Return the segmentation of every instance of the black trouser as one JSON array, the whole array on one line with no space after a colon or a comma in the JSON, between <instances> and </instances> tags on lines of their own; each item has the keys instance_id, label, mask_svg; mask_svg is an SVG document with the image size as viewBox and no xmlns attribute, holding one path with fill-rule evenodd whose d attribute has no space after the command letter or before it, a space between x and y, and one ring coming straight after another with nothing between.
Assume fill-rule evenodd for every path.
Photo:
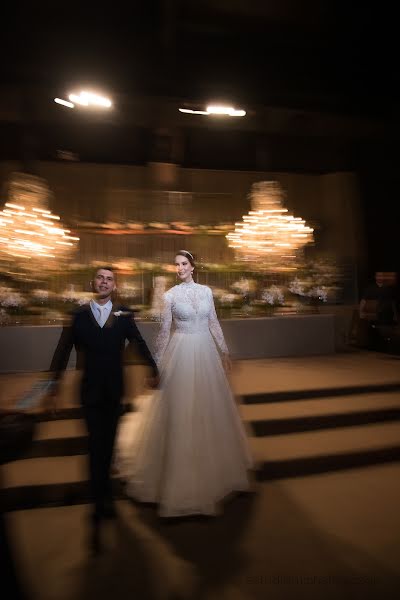
<instances>
[{"instance_id":1,"label":"black trouser","mask_svg":"<svg viewBox=\"0 0 400 600\"><path fill-rule=\"evenodd\" d=\"M84 411L88 434L89 465L91 497L94 504L94 517L100 518L103 512L104 502L112 500L112 485L110 477L110 470L113 454L113 450L118 421L120 414L120 403L103 397L101 400L93 404L88 403L84 405Z\"/></svg>"},{"instance_id":2,"label":"black trouser","mask_svg":"<svg viewBox=\"0 0 400 600\"><path fill-rule=\"evenodd\" d=\"M393 329L395 324L391 322L374 322L369 323L368 349L378 351L388 351L391 347L392 343L391 343L394 332Z\"/></svg>"}]
</instances>

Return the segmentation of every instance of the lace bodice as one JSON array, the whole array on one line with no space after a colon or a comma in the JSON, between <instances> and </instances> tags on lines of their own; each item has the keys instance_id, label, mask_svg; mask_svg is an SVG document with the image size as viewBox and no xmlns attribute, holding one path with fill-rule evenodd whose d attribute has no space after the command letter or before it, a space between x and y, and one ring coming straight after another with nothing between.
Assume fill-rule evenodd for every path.
<instances>
[{"instance_id":1,"label":"lace bodice","mask_svg":"<svg viewBox=\"0 0 400 600\"><path fill-rule=\"evenodd\" d=\"M160 328L156 343L155 361L159 367L169 341L172 322L174 323L176 331L189 334L210 331L218 348L223 353L227 355L228 351L216 313L211 289L206 286L198 284L193 281L189 283L182 283L173 287L165 293Z\"/></svg>"}]
</instances>

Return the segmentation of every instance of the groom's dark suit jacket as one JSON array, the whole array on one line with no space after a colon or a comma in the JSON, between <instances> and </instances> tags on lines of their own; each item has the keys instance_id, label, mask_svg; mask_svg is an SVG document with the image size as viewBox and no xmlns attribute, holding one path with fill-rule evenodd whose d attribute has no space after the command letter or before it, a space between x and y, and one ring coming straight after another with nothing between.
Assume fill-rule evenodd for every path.
<instances>
[{"instance_id":1,"label":"groom's dark suit jacket","mask_svg":"<svg viewBox=\"0 0 400 600\"><path fill-rule=\"evenodd\" d=\"M123 366L127 340L135 346L148 365L152 368L154 376L158 375L158 370L149 350L138 329L131 311L125 307L113 304L109 317L102 329L98 324L89 305L82 306L74 312L71 325L64 328L54 355L50 368L55 374L56 379L60 378L67 365L72 348L74 344L77 352L77 367L83 370L81 389L81 402L92 404L104 397L118 402L124 394Z\"/></svg>"}]
</instances>

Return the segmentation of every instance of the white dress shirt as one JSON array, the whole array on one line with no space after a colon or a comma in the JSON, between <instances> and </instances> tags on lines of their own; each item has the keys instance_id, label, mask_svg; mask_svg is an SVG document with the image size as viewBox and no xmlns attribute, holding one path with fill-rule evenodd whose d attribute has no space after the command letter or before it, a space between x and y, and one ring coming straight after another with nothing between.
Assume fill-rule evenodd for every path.
<instances>
[{"instance_id":1,"label":"white dress shirt","mask_svg":"<svg viewBox=\"0 0 400 600\"><path fill-rule=\"evenodd\" d=\"M95 318L100 327L103 327L108 319L112 308L112 303L110 299L105 305L100 305L92 299L90 302L90 307Z\"/></svg>"}]
</instances>

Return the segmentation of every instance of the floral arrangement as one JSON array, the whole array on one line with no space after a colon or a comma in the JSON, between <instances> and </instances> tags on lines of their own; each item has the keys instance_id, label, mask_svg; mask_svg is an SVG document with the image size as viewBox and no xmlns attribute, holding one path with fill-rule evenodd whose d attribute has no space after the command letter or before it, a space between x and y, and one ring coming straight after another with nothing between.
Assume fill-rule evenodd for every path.
<instances>
[{"instance_id":1,"label":"floral arrangement","mask_svg":"<svg viewBox=\"0 0 400 600\"><path fill-rule=\"evenodd\" d=\"M5 309L20 309L26 305L27 301L21 293L17 291L12 288L4 287L0 287L0 305Z\"/></svg>"},{"instance_id":2,"label":"floral arrangement","mask_svg":"<svg viewBox=\"0 0 400 600\"><path fill-rule=\"evenodd\" d=\"M40 303L46 303L48 302L50 297L50 293L48 290L42 289L34 289L32 292L32 298Z\"/></svg>"},{"instance_id":3,"label":"floral arrangement","mask_svg":"<svg viewBox=\"0 0 400 600\"><path fill-rule=\"evenodd\" d=\"M284 305L285 301L284 293L283 293L282 289L275 285L273 285L268 288L263 289L261 296L262 301L267 304L273 306L280 305L280 306Z\"/></svg>"},{"instance_id":4,"label":"floral arrangement","mask_svg":"<svg viewBox=\"0 0 400 600\"><path fill-rule=\"evenodd\" d=\"M241 304L243 300L241 295L232 293L225 289L213 287L212 291L214 299L217 305L220 305L226 307L237 305Z\"/></svg>"},{"instance_id":5,"label":"floral arrangement","mask_svg":"<svg viewBox=\"0 0 400 600\"><path fill-rule=\"evenodd\" d=\"M122 298L134 298L138 295L139 291L139 289L133 284L129 282L125 281L119 286L118 287L118 295Z\"/></svg>"},{"instance_id":6,"label":"floral arrangement","mask_svg":"<svg viewBox=\"0 0 400 600\"><path fill-rule=\"evenodd\" d=\"M0 324L2 324L3 325L8 323L10 319L10 318L7 312L4 308L1 308L0 311Z\"/></svg>"},{"instance_id":7,"label":"floral arrangement","mask_svg":"<svg viewBox=\"0 0 400 600\"><path fill-rule=\"evenodd\" d=\"M328 302L329 294L333 292L333 288L330 286L321 285L317 285L311 278L307 278L301 281L299 278L294 278L290 283L288 287L288 291L292 294L299 297L313 301L319 301L324 303Z\"/></svg>"},{"instance_id":8,"label":"floral arrangement","mask_svg":"<svg viewBox=\"0 0 400 600\"><path fill-rule=\"evenodd\" d=\"M334 261L324 258L318 258L303 264L293 275L272 272L260 274L242 270L236 265L198 263L198 281L211 287L219 315L225 317L265 316L276 312L289 313L306 311L321 304L332 304L338 301L338 293L342 288L341 274ZM13 322L13 316L18 315L18 322L22 322L20 317L25 315L23 321L30 322L35 321L58 322L72 306L87 304L92 296L91 291L82 291L93 274L93 268L104 263L88 265L70 265L70 269L52 276L49 280L47 290L42 282L34 287L34 280L8 280L0 286L0 325L7 325ZM135 309L139 311L142 318L159 319L163 293L175 283L175 267L169 264L153 263L127 258L114 264L121 276L118 292L126 305L135 304Z\"/></svg>"},{"instance_id":9,"label":"floral arrangement","mask_svg":"<svg viewBox=\"0 0 400 600\"><path fill-rule=\"evenodd\" d=\"M308 296L313 299L319 300L326 303L328 299L328 291L326 288L322 287L314 287L308 292Z\"/></svg>"},{"instance_id":10,"label":"floral arrangement","mask_svg":"<svg viewBox=\"0 0 400 600\"><path fill-rule=\"evenodd\" d=\"M231 286L231 288L241 294L241 295L246 297L250 295L255 293L257 289L257 284L256 280L252 279L241 278L241 279L235 282Z\"/></svg>"},{"instance_id":11,"label":"floral arrangement","mask_svg":"<svg viewBox=\"0 0 400 600\"><path fill-rule=\"evenodd\" d=\"M294 295L305 298L308 298L315 301L328 302L328 290L325 286L321 286L313 285L312 280L306 280L302 281L296 278L289 284L288 290Z\"/></svg>"},{"instance_id":12,"label":"floral arrangement","mask_svg":"<svg viewBox=\"0 0 400 600\"><path fill-rule=\"evenodd\" d=\"M71 284L68 289L64 290L61 294L61 298L64 303L70 303L80 305L88 304L92 296L91 292L82 292L75 290L75 286Z\"/></svg>"}]
</instances>

